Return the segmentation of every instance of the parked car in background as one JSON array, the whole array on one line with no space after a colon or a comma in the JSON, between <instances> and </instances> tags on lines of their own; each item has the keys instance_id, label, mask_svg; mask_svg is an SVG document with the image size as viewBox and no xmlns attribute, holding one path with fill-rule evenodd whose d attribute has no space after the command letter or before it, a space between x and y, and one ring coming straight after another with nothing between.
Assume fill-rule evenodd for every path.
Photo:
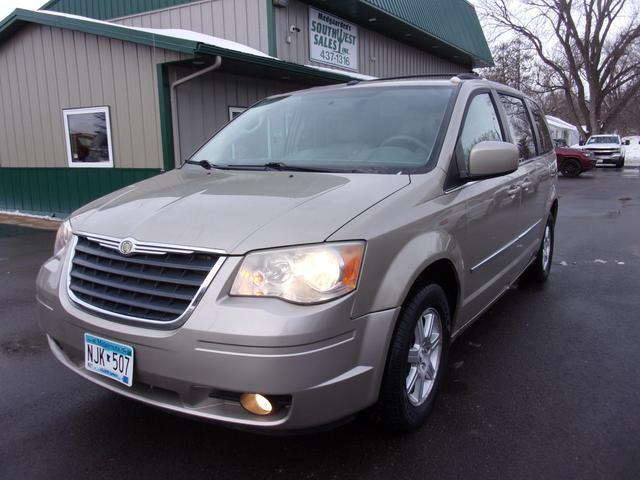
<instances>
[{"instance_id":1,"label":"parked car in background","mask_svg":"<svg viewBox=\"0 0 640 480\"><path fill-rule=\"evenodd\" d=\"M568 148L556 146L555 150L558 168L562 175L566 177L576 177L584 172L596 168L596 160L593 153L589 151L575 148Z\"/></svg>"},{"instance_id":2,"label":"parked car in background","mask_svg":"<svg viewBox=\"0 0 640 480\"><path fill-rule=\"evenodd\" d=\"M618 168L624 167L625 159L625 151L620 136L615 134L599 134L597 135L592 135L582 147L582 149L590 151L594 156L598 164L610 164L614 165Z\"/></svg>"},{"instance_id":3,"label":"parked car in background","mask_svg":"<svg viewBox=\"0 0 640 480\"><path fill-rule=\"evenodd\" d=\"M448 366L448 346L525 272L534 281L545 282L551 269L557 207L557 171L553 143L541 107L517 90L467 74L445 79L417 79L358 82L268 97L251 108L221 130L179 168L100 198L73 213L60 227L52 256L42 267L36 283L41 322L54 356L75 373L121 395L173 412L242 427L269 430L300 430L343 421L373 405L374 418L393 430L417 429L428 417Z\"/></svg>"}]
</instances>

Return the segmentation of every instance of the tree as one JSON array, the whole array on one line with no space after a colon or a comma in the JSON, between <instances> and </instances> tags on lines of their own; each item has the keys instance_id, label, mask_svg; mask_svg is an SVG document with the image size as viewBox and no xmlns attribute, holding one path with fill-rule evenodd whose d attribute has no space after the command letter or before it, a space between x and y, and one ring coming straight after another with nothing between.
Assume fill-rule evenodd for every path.
<instances>
[{"instance_id":1,"label":"tree","mask_svg":"<svg viewBox=\"0 0 640 480\"><path fill-rule=\"evenodd\" d=\"M534 49L540 62L547 67L549 74L546 89L550 92L562 92L571 116L578 120L578 126L584 136L608 130L627 106L627 102L640 91L640 57L638 53L640 41L640 23L638 19L638 6L635 1L621 0L481 0L480 14L495 28L499 35L507 33L525 41Z\"/></svg>"},{"instance_id":2,"label":"tree","mask_svg":"<svg viewBox=\"0 0 640 480\"><path fill-rule=\"evenodd\" d=\"M529 46L524 43L521 39L518 38L512 41L503 42L494 47L492 54L495 66L482 73L485 77L491 80L508 85L512 87L530 94L534 93L534 80L535 62Z\"/></svg>"}]
</instances>

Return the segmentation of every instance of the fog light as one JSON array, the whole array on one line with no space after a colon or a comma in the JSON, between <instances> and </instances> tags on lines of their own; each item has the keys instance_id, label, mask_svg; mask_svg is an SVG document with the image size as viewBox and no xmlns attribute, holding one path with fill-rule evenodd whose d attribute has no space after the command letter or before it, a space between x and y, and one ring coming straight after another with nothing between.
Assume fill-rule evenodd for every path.
<instances>
[{"instance_id":1,"label":"fog light","mask_svg":"<svg viewBox=\"0 0 640 480\"><path fill-rule=\"evenodd\" d=\"M273 411L273 407L270 401L264 396L259 394L251 393L243 393L240 397L240 402L243 408L244 408L251 413L258 415L268 415Z\"/></svg>"}]
</instances>

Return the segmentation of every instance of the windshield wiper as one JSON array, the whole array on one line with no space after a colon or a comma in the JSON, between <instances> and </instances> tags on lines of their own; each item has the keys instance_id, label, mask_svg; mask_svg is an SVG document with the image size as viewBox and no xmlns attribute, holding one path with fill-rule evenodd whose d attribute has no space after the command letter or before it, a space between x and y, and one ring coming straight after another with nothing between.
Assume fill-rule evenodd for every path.
<instances>
[{"instance_id":1,"label":"windshield wiper","mask_svg":"<svg viewBox=\"0 0 640 480\"><path fill-rule=\"evenodd\" d=\"M215 165L212 165L209 161L205 160L196 161L192 160L185 160L185 163L189 164L198 165L207 170L211 170L211 168L219 168Z\"/></svg>"},{"instance_id":2,"label":"windshield wiper","mask_svg":"<svg viewBox=\"0 0 640 480\"><path fill-rule=\"evenodd\" d=\"M256 171L263 170L292 171L304 172L345 173L377 173L377 171L370 169L340 169L320 168L306 167L287 164L283 162L269 162L262 164L229 164L223 165L213 164L206 160L197 161L191 160L186 160L185 163L198 165L208 170L212 168L222 170L252 170Z\"/></svg>"},{"instance_id":3,"label":"windshield wiper","mask_svg":"<svg viewBox=\"0 0 640 480\"><path fill-rule=\"evenodd\" d=\"M325 169L321 169L308 167L289 165L283 162L268 162L263 165L264 168L269 169L283 171L289 171L312 172L327 172L332 170Z\"/></svg>"}]
</instances>

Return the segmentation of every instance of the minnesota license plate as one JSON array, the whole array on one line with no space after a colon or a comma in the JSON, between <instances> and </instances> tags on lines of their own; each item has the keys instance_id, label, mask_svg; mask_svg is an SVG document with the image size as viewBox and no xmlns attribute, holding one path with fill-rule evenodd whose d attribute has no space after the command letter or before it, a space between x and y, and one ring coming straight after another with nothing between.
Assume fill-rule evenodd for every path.
<instances>
[{"instance_id":1,"label":"minnesota license plate","mask_svg":"<svg viewBox=\"0 0 640 480\"><path fill-rule=\"evenodd\" d=\"M86 333L84 334L85 352L85 366L86 370L105 376L130 387L132 383L134 352L132 347L127 345L115 342Z\"/></svg>"}]
</instances>

